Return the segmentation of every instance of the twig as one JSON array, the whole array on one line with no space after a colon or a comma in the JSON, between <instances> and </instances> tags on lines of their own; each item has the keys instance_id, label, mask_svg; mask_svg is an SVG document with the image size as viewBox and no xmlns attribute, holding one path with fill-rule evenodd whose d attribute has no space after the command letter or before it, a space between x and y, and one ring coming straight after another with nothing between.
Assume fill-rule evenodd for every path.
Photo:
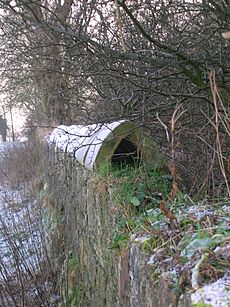
<instances>
[{"instance_id":1,"label":"twig","mask_svg":"<svg viewBox=\"0 0 230 307\"><path fill-rule=\"evenodd\" d=\"M167 140L170 144L169 131L168 133L168 128L160 118L158 113L157 111L156 116L158 120L164 128L165 130Z\"/></svg>"},{"instance_id":2,"label":"twig","mask_svg":"<svg viewBox=\"0 0 230 307\"><path fill-rule=\"evenodd\" d=\"M120 13L120 9L118 4L118 0L115 0L116 12L116 17L119 33L121 41L121 44L124 52L128 51L127 50L125 43L123 31L122 27L122 23Z\"/></svg>"},{"instance_id":3,"label":"twig","mask_svg":"<svg viewBox=\"0 0 230 307\"><path fill-rule=\"evenodd\" d=\"M201 266L208 258L208 253L204 253L201 258L197 263L195 266L192 270L192 275L191 279L192 287L195 291L198 289L199 289L199 285L198 281L199 277L199 270Z\"/></svg>"},{"instance_id":4,"label":"twig","mask_svg":"<svg viewBox=\"0 0 230 307\"><path fill-rule=\"evenodd\" d=\"M218 104L217 106L218 101L221 102L221 105L224 110L224 111L226 115L226 111L223 105L220 95L219 95L216 83L215 75L215 71L214 69L210 72L209 77L212 94L215 112L215 120L216 140L216 149L217 147L219 165L223 176L228 193L228 194L230 198L230 189L225 168L223 155L222 152L222 147L220 137L220 133L219 129L220 125L219 120L220 116L220 112L218 109ZM228 128L227 131L228 133Z\"/></svg>"}]
</instances>

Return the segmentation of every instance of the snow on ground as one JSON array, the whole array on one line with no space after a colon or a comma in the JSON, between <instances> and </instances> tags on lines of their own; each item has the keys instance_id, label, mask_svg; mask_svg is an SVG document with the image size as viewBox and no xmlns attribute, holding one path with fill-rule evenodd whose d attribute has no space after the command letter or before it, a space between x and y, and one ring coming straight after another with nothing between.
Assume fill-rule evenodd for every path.
<instances>
[{"instance_id":1,"label":"snow on ground","mask_svg":"<svg viewBox=\"0 0 230 307\"><path fill-rule=\"evenodd\" d=\"M192 304L206 304L207 306L224 307L229 307L230 305L230 273L228 274L227 274L222 278L211 284L206 285L199 289L194 293L193 293L191 297L192 301Z\"/></svg>"},{"instance_id":2,"label":"snow on ground","mask_svg":"<svg viewBox=\"0 0 230 307\"><path fill-rule=\"evenodd\" d=\"M5 151L9 148L11 148L15 145L14 144L13 142L0 142L0 153L4 152Z\"/></svg>"},{"instance_id":3,"label":"snow on ground","mask_svg":"<svg viewBox=\"0 0 230 307\"><path fill-rule=\"evenodd\" d=\"M4 186L4 187L0 185L0 281L3 276L3 270L5 275L10 275L15 273L16 268L16 257L19 262L17 264L22 271L26 271L26 266L34 265L38 265L38 257L37 253L42 245L42 241L38 227L39 226L36 215L33 214L36 207L35 201L33 199L27 198L25 191L25 187L19 187L16 189L10 189ZM0 156L10 148L14 147L17 143L7 143L0 143ZM2 269L4 265L4 270Z\"/></svg>"},{"instance_id":4,"label":"snow on ground","mask_svg":"<svg viewBox=\"0 0 230 307\"><path fill-rule=\"evenodd\" d=\"M20 266L20 270L24 271L32 264L37 264L37 260L34 256L35 252L34 245L38 248L41 246L41 239L37 228L31 212L32 212L33 203L27 203L22 197L21 190L8 190L0 188L0 256L1 264L8 270L7 274L13 274L15 271L15 258L20 257L18 265ZM0 279L2 277L0 273Z\"/></svg>"},{"instance_id":5,"label":"snow on ground","mask_svg":"<svg viewBox=\"0 0 230 307\"><path fill-rule=\"evenodd\" d=\"M23 144L23 142L19 141L21 142L16 142L17 141L13 142L0 142L0 154L5 152L9 149L16 147L17 147Z\"/></svg>"},{"instance_id":6,"label":"snow on ground","mask_svg":"<svg viewBox=\"0 0 230 307\"><path fill-rule=\"evenodd\" d=\"M48 259L47 248L47 241L46 234L44 230L44 218L48 219L39 205L39 194L35 198L31 196L31 190L27 184L23 184L13 189L0 183L0 306L51 306L49 303L58 297L51 293L52 284L49 279L49 272L44 265ZM23 143L0 143L0 158L6 154L8 149Z\"/></svg>"}]
</instances>

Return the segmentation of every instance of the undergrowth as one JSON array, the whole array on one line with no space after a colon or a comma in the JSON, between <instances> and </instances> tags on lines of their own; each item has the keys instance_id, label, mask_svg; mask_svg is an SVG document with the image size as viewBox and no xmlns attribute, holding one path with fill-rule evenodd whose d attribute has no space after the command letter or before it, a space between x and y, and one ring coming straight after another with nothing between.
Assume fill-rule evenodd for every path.
<instances>
[{"instance_id":1,"label":"undergrowth","mask_svg":"<svg viewBox=\"0 0 230 307\"><path fill-rule=\"evenodd\" d=\"M112 248L121 250L127 247L130 238L132 234L140 232L151 232L153 223L157 223L164 218L164 214L160 211L160 204L163 198L168 199L170 192L172 189L172 178L165 167L155 167L147 166L142 164L137 167L126 165L113 165L109 163L101 164L98 174L99 178L108 178L113 181L113 185L114 189L112 195L112 200L118 207L116 218L116 227L114 230L114 239L112 244Z\"/></svg>"},{"instance_id":2,"label":"undergrowth","mask_svg":"<svg viewBox=\"0 0 230 307\"><path fill-rule=\"evenodd\" d=\"M213 282L222 277L230 269L226 252L229 241L230 230L227 225L230 217L227 208L230 201L224 198L215 203L207 200L201 200L194 202L189 195L177 189L176 193L172 193L174 186L172 178L165 169L153 168L141 165L135 168L128 166L119 167L111 165L104 165L99 171L98 177L107 179L113 187L113 201L117 208L116 213L116 221L111 248L116 250L121 254L131 245L133 241L140 242L142 253L149 255L154 255L156 263L157 272L157 276L167 268L169 270L178 265L181 269L182 274L176 277L178 293L182 293L185 287L193 287L190 279L187 265L190 263L191 268L196 265L203 252L206 252L207 258L203 264L198 268L199 272L199 284L202 285ZM222 253L219 255L215 250L219 245ZM169 259L167 265L163 263Z\"/></svg>"},{"instance_id":3,"label":"undergrowth","mask_svg":"<svg viewBox=\"0 0 230 307\"><path fill-rule=\"evenodd\" d=\"M48 171L45 160L46 158L44 147L40 144L32 142L24 144L18 143L5 149L0 155L0 263L0 306L50 306L53 299L55 290L54 273L55 269L50 257L47 244L47 238L44 225L44 216L43 199L45 171Z\"/></svg>"}]
</instances>

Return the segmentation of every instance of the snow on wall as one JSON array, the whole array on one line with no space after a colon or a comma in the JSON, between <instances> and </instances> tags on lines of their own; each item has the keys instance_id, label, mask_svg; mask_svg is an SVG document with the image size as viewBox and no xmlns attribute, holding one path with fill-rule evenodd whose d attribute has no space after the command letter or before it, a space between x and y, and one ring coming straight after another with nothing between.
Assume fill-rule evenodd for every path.
<instances>
[{"instance_id":1,"label":"snow on wall","mask_svg":"<svg viewBox=\"0 0 230 307\"><path fill-rule=\"evenodd\" d=\"M68 153L73 154L80 164L84 165L87 169L92 170L94 166L97 156L102 146L104 141L108 139L111 133L119 126L120 126L126 122L124 119L120 121L115 122L108 124L95 124L86 126L80 125L73 125L69 126L61 125L54 129L49 138L48 142L54 145L61 150Z\"/></svg>"}]
</instances>

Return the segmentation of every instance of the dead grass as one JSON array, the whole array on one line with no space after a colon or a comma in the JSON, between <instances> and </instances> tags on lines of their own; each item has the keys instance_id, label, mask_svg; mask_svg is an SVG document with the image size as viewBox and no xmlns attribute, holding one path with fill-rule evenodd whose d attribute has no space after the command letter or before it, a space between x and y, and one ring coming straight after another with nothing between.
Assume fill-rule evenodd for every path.
<instances>
[{"instance_id":1,"label":"dead grass","mask_svg":"<svg viewBox=\"0 0 230 307\"><path fill-rule=\"evenodd\" d=\"M41 167L44 159L44 148L38 143L29 142L31 143L15 143L15 145L8 148L1 154L0 159L0 181L1 185L7 186L13 188L17 187L21 184L31 183L39 177L40 177L42 171Z\"/></svg>"},{"instance_id":2,"label":"dead grass","mask_svg":"<svg viewBox=\"0 0 230 307\"><path fill-rule=\"evenodd\" d=\"M55 265L51 262L47 239L46 223L40 194L44 184L45 157L46 158L44 147L37 143L29 143L27 144L17 144L2 154L0 161L0 183L1 187L0 210L0 243L2 248L0 251L0 306L51 306L54 296L55 290L54 277Z\"/></svg>"}]
</instances>

